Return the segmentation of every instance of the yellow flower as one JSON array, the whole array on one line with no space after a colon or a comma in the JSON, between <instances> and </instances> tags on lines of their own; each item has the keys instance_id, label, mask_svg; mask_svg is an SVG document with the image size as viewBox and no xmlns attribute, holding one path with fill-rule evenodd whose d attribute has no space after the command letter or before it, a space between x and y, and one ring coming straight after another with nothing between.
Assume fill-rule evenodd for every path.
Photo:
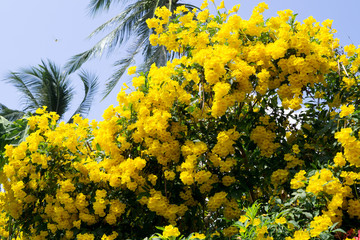
<instances>
[{"instance_id":1,"label":"yellow flower","mask_svg":"<svg viewBox=\"0 0 360 240\"><path fill-rule=\"evenodd\" d=\"M299 172L295 174L294 178L290 180L291 188L293 189L297 189L303 187L305 185L304 181L306 181L306 177L304 175L307 173L303 170L300 170Z\"/></svg>"},{"instance_id":2,"label":"yellow flower","mask_svg":"<svg viewBox=\"0 0 360 240\"><path fill-rule=\"evenodd\" d=\"M297 230L299 231L295 231L294 235L294 239L299 240L306 240L310 239L309 233L304 230Z\"/></svg>"},{"instance_id":3,"label":"yellow flower","mask_svg":"<svg viewBox=\"0 0 360 240\"><path fill-rule=\"evenodd\" d=\"M356 47L352 44L349 45L344 47L344 51L346 52L348 56L353 56L355 53Z\"/></svg>"},{"instance_id":4,"label":"yellow flower","mask_svg":"<svg viewBox=\"0 0 360 240\"><path fill-rule=\"evenodd\" d=\"M189 239L204 239L207 237L203 234L196 233Z\"/></svg>"},{"instance_id":5,"label":"yellow flower","mask_svg":"<svg viewBox=\"0 0 360 240\"><path fill-rule=\"evenodd\" d=\"M208 6L208 4L207 0L204 0L204 1L201 6L200 9L202 10Z\"/></svg>"},{"instance_id":6,"label":"yellow flower","mask_svg":"<svg viewBox=\"0 0 360 240\"><path fill-rule=\"evenodd\" d=\"M301 153L300 152L300 150L298 145L296 144L294 145L293 145L292 149L295 154Z\"/></svg>"},{"instance_id":7,"label":"yellow flower","mask_svg":"<svg viewBox=\"0 0 360 240\"><path fill-rule=\"evenodd\" d=\"M188 9L184 6L186 5L180 5L180 6L176 8L175 13L175 14L179 14L183 12L183 13L188 12Z\"/></svg>"},{"instance_id":8,"label":"yellow flower","mask_svg":"<svg viewBox=\"0 0 360 240\"><path fill-rule=\"evenodd\" d=\"M206 22L206 21L209 17L209 10L207 9L204 10L198 13L197 18L199 22Z\"/></svg>"},{"instance_id":9,"label":"yellow flower","mask_svg":"<svg viewBox=\"0 0 360 240\"><path fill-rule=\"evenodd\" d=\"M171 237L172 236L176 237L180 235L180 233L177 227L173 227L172 225L167 225L169 226L166 226L163 232L163 236L167 238L167 237Z\"/></svg>"},{"instance_id":10,"label":"yellow flower","mask_svg":"<svg viewBox=\"0 0 360 240\"><path fill-rule=\"evenodd\" d=\"M285 169L279 169L275 171L274 171L271 176L271 183L276 187L283 184L287 181L289 173L289 171Z\"/></svg>"},{"instance_id":11,"label":"yellow flower","mask_svg":"<svg viewBox=\"0 0 360 240\"><path fill-rule=\"evenodd\" d=\"M148 180L150 181L152 185L156 185L156 182L158 177L157 176L153 174L149 174L148 176Z\"/></svg>"},{"instance_id":12,"label":"yellow flower","mask_svg":"<svg viewBox=\"0 0 360 240\"><path fill-rule=\"evenodd\" d=\"M312 220L310 224L311 232L310 230L311 237L315 237L319 236L322 232L328 229L333 224L329 216L325 215L321 215L323 216L318 216L314 217L313 222Z\"/></svg>"},{"instance_id":13,"label":"yellow flower","mask_svg":"<svg viewBox=\"0 0 360 240\"><path fill-rule=\"evenodd\" d=\"M249 219L246 215L242 215L239 220L239 221L243 223Z\"/></svg>"},{"instance_id":14,"label":"yellow flower","mask_svg":"<svg viewBox=\"0 0 360 240\"><path fill-rule=\"evenodd\" d=\"M262 13L266 10L264 9L268 9L268 5L266 3L262 2L258 4L254 9L255 10L259 12L260 13Z\"/></svg>"},{"instance_id":15,"label":"yellow flower","mask_svg":"<svg viewBox=\"0 0 360 240\"><path fill-rule=\"evenodd\" d=\"M283 217L279 217L281 218L277 218L275 221L275 223L280 224L285 224L287 222L285 218Z\"/></svg>"},{"instance_id":16,"label":"yellow flower","mask_svg":"<svg viewBox=\"0 0 360 240\"><path fill-rule=\"evenodd\" d=\"M240 4L238 4L234 6L233 7L231 10L229 10L228 14L230 14L238 11L240 7Z\"/></svg>"},{"instance_id":17,"label":"yellow flower","mask_svg":"<svg viewBox=\"0 0 360 240\"><path fill-rule=\"evenodd\" d=\"M334 158L335 167L336 166L342 167L345 166L346 162L346 161L342 153L340 152L338 152Z\"/></svg>"},{"instance_id":18,"label":"yellow flower","mask_svg":"<svg viewBox=\"0 0 360 240\"><path fill-rule=\"evenodd\" d=\"M353 113L355 109L354 105L348 105L350 106L342 105L340 109L341 109L340 116L340 118L342 118L349 115Z\"/></svg>"},{"instance_id":19,"label":"yellow flower","mask_svg":"<svg viewBox=\"0 0 360 240\"><path fill-rule=\"evenodd\" d=\"M217 10L219 10L225 8L224 2L223 0L217 8Z\"/></svg>"},{"instance_id":20,"label":"yellow flower","mask_svg":"<svg viewBox=\"0 0 360 240\"><path fill-rule=\"evenodd\" d=\"M185 172L181 172L180 177L181 180L184 184L189 185L193 184L194 183L194 179L193 174L192 174L188 171L183 171Z\"/></svg>"},{"instance_id":21,"label":"yellow flower","mask_svg":"<svg viewBox=\"0 0 360 240\"><path fill-rule=\"evenodd\" d=\"M231 226L227 228L226 227L223 231L223 234L227 237L231 237L235 235L236 233L237 235L238 230L235 226Z\"/></svg>"},{"instance_id":22,"label":"yellow flower","mask_svg":"<svg viewBox=\"0 0 360 240\"><path fill-rule=\"evenodd\" d=\"M164 175L166 179L171 181L175 179L175 173L172 171L166 171L165 170Z\"/></svg>"},{"instance_id":23,"label":"yellow flower","mask_svg":"<svg viewBox=\"0 0 360 240\"><path fill-rule=\"evenodd\" d=\"M36 114L40 114L40 115L45 113L47 108L47 106L43 106L43 108L40 108L36 110Z\"/></svg>"},{"instance_id":24,"label":"yellow flower","mask_svg":"<svg viewBox=\"0 0 360 240\"><path fill-rule=\"evenodd\" d=\"M229 186L235 182L236 181L235 177L228 176L224 176L222 179L222 182L224 186Z\"/></svg>"},{"instance_id":25,"label":"yellow flower","mask_svg":"<svg viewBox=\"0 0 360 240\"><path fill-rule=\"evenodd\" d=\"M85 234L79 234L75 237L78 237L75 239L82 240L94 240L95 238L93 234L83 233Z\"/></svg>"},{"instance_id":26,"label":"yellow flower","mask_svg":"<svg viewBox=\"0 0 360 240\"><path fill-rule=\"evenodd\" d=\"M128 71L128 75L132 75L136 73L136 66L133 66L129 68Z\"/></svg>"},{"instance_id":27,"label":"yellow flower","mask_svg":"<svg viewBox=\"0 0 360 240\"><path fill-rule=\"evenodd\" d=\"M260 224L261 222L261 220L259 218L255 218L253 221L252 225L256 226Z\"/></svg>"},{"instance_id":28,"label":"yellow flower","mask_svg":"<svg viewBox=\"0 0 360 240\"><path fill-rule=\"evenodd\" d=\"M107 236L105 233L102 237L101 240L113 240L117 238L118 234L117 232L113 231L111 235Z\"/></svg>"}]
</instances>

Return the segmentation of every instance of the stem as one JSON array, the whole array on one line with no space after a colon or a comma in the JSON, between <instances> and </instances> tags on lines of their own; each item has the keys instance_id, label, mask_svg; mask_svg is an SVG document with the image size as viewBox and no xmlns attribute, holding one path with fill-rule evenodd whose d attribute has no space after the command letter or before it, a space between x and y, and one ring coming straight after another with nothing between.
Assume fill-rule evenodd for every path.
<instances>
[{"instance_id":1,"label":"stem","mask_svg":"<svg viewBox=\"0 0 360 240\"><path fill-rule=\"evenodd\" d=\"M157 0L156 3L154 10L153 17L154 19L155 15L155 12L158 6L159 0Z\"/></svg>"},{"instance_id":2,"label":"stem","mask_svg":"<svg viewBox=\"0 0 360 240\"><path fill-rule=\"evenodd\" d=\"M245 168L248 173L250 169L249 165L249 162L245 151L242 145L243 144L239 144L240 151L242 158L243 156ZM250 199L251 203L254 203L255 199L255 198L251 184L250 186L247 187L249 187L249 191Z\"/></svg>"},{"instance_id":3,"label":"stem","mask_svg":"<svg viewBox=\"0 0 360 240\"><path fill-rule=\"evenodd\" d=\"M339 79L341 82L341 69L339 60L337 60L338 66L338 71L337 71L339 75Z\"/></svg>"},{"instance_id":4,"label":"stem","mask_svg":"<svg viewBox=\"0 0 360 240\"><path fill-rule=\"evenodd\" d=\"M356 195L357 199L359 199L359 197L357 189L356 184L352 185L354 186L354 188Z\"/></svg>"},{"instance_id":5,"label":"stem","mask_svg":"<svg viewBox=\"0 0 360 240\"><path fill-rule=\"evenodd\" d=\"M348 74L346 69L343 64L340 64L345 72L346 76L349 77L349 74Z\"/></svg>"},{"instance_id":6,"label":"stem","mask_svg":"<svg viewBox=\"0 0 360 240\"><path fill-rule=\"evenodd\" d=\"M86 144L90 151L91 153L93 151L89 143L90 142L86 142Z\"/></svg>"},{"instance_id":7,"label":"stem","mask_svg":"<svg viewBox=\"0 0 360 240\"><path fill-rule=\"evenodd\" d=\"M259 99L256 99L254 103L251 105L249 102L249 107L248 111L244 114L243 119L241 121L243 121L246 117L251 110L252 112L253 107L258 103ZM240 118L238 119L240 120Z\"/></svg>"},{"instance_id":8,"label":"stem","mask_svg":"<svg viewBox=\"0 0 360 240\"><path fill-rule=\"evenodd\" d=\"M167 182L165 176L164 177L164 181L165 185L164 183L165 190L165 194L166 198L168 198L167 193Z\"/></svg>"},{"instance_id":9,"label":"stem","mask_svg":"<svg viewBox=\"0 0 360 240\"><path fill-rule=\"evenodd\" d=\"M204 111L205 101L205 92L204 94L205 91L204 84L201 84L202 90L202 115Z\"/></svg>"}]
</instances>

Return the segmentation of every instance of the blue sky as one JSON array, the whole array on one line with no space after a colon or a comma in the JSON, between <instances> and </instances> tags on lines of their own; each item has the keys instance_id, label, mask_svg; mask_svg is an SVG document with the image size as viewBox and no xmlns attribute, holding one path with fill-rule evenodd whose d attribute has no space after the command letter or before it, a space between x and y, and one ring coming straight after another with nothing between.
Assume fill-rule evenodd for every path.
<instances>
[{"instance_id":1,"label":"blue sky","mask_svg":"<svg viewBox=\"0 0 360 240\"><path fill-rule=\"evenodd\" d=\"M72 56L88 49L100 39L101 35L93 39L87 39L88 35L97 27L121 11L121 5L114 5L108 13L98 15L93 18L88 14L87 7L89 0L29 0L25 1L9 0L2 0L0 10L0 27L2 34L0 41L0 80L4 79L9 72L36 65L41 63L41 59L49 59L60 65L65 65L66 61ZM264 13L265 17L275 16L278 10L290 9L297 13L299 22L311 15L319 22L328 19L334 19L333 28L338 30L336 37L340 39L341 46L352 43L356 46L360 44L360 34L359 30L360 18L358 11L360 7L360 0L347 0L343 1L333 0L304 0L300 1L290 0L268 0L269 9ZM104 56L100 59L95 59L86 64L83 68L97 74L103 88L106 79L112 74L112 64L121 54L121 48L109 57ZM19 96L15 89L10 85L0 81L0 102L11 108L20 109ZM116 104L116 95L122 84L120 83L115 90L104 101L100 102L100 94L96 99L88 118L100 120L104 109L111 104ZM242 4L238 13L242 18L246 19L250 16L252 8L261 1L255 0L225 0L225 6L229 9L236 4ZM72 77L78 93L74 101L73 112L82 98L82 91L80 82L75 73ZM198 0L188 1L200 7L202 1ZM122 82L129 82L130 78L124 78ZM216 4L221 1L215 0Z\"/></svg>"}]
</instances>

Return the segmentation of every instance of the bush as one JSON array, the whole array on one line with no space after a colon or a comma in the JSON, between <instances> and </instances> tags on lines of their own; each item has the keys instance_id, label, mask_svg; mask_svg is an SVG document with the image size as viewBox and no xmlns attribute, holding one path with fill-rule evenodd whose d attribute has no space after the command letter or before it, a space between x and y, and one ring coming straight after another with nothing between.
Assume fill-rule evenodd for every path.
<instances>
[{"instance_id":1,"label":"bush","mask_svg":"<svg viewBox=\"0 0 360 240\"><path fill-rule=\"evenodd\" d=\"M57 123L58 115L38 109L39 116L29 117L30 136L17 147L7 146L5 154L9 160L1 176L6 192L1 195L2 216L0 232L4 237L16 237L15 229L32 239L141 239L147 237L154 239L326 239L334 239L339 233L359 226L360 208L358 181L360 162L360 144L358 139L359 97L357 78L360 63L359 50L351 45L344 48L348 55L342 54L329 19L320 24L310 17L300 24L290 10L280 11L277 16L264 21L262 13L268 6L262 3L255 7L249 20L241 19L236 13L238 6L224 13L220 4L218 16L210 15L205 1L200 12L179 8L175 17L165 8L156 9L155 18L146 22L155 32L150 38L151 43L161 45L178 57L163 67L152 66L148 74L140 73L131 81L135 90L127 94L124 87L118 95L119 106L111 106L105 111L101 122L90 122L77 116L71 124ZM161 234L156 232L156 226L160 226Z\"/></svg>"}]
</instances>

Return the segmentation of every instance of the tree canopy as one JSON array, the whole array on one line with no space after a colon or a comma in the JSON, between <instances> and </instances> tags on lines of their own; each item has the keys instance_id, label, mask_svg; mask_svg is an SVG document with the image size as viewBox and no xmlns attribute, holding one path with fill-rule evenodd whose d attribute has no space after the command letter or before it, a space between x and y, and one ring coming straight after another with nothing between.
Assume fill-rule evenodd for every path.
<instances>
[{"instance_id":1,"label":"tree canopy","mask_svg":"<svg viewBox=\"0 0 360 240\"><path fill-rule=\"evenodd\" d=\"M56 112L60 118L68 111L72 103L72 100L75 94L73 83L69 75L62 70L51 61L49 60L46 62L44 61L36 67L32 67L15 72L11 72L5 81L13 85L21 95L23 110L14 110L7 108L4 104L0 104L0 115L10 120L14 120L19 119L24 116L27 111L34 113L39 108L46 106L49 111ZM83 70L79 74L80 79L83 84L84 90L84 97L72 116L76 114L80 114L85 117L89 111L93 100L98 88L97 76Z\"/></svg>"},{"instance_id":2,"label":"tree canopy","mask_svg":"<svg viewBox=\"0 0 360 240\"><path fill-rule=\"evenodd\" d=\"M1 204L0 233L3 237L21 235L35 239L239 239L344 239L353 235L360 225L359 174L360 163L359 122L360 116L358 75L360 63L360 50L353 45L345 46L342 54L329 19L319 24L312 16L299 23L291 10L278 11L278 16L265 20L262 14L268 7L264 2L255 7L249 20L245 20L236 14L238 5L228 11L224 11L224 2L217 8L219 15L210 15L206 0L199 11L180 6L173 12L165 7L157 8L154 18L147 20L147 25L155 31L149 38L151 44L164 46L168 52L175 52L178 57L163 66L152 65L148 73L135 73L135 67L130 69L134 91L126 93L126 86L117 95L118 105L108 107L104 112L102 122L90 121L75 115L72 123L57 123L58 114L41 109L27 120L31 134L18 146L6 145L5 156L9 159L0 176L6 191L0 195Z\"/></svg>"},{"instance_id":3,"label":"tree canopy","mask_svg":"<svg viewBox=\"0 0 360 240\"><path fill-rule=\"evenodd\" d=\"M126 55L121 57L114 64L115 71L112 76L108 79L104 93L104 98L112 91L128 68L134 63L135 56L140 54L144 57L144 62L141 66L141 71L147 72L153 63L159 66L164 66L169 58L170 60L173 56L167 52L163 46L155 45L150 44L149 40L152 30L147 27L146 21L154 17L156 8L167 7L172 13L179 6L184 5L191 10L197 8L189 3L183 3L178 0L155 0L138 0L136 1L126 2L121 6L125 9L119 14L97 28L94 32L90 34L90 38L107 31L110 32L90 49L72 57L68 63L67 68L70 73L75 71L81 67L83 63L95 57L101 56L106 52L110 54L120 47L126 45L127 51ZM121 1L101 0L92 0L89 5L90 12L94 15L107 10L112 6Z\"/></svg>"}]
</instances>

